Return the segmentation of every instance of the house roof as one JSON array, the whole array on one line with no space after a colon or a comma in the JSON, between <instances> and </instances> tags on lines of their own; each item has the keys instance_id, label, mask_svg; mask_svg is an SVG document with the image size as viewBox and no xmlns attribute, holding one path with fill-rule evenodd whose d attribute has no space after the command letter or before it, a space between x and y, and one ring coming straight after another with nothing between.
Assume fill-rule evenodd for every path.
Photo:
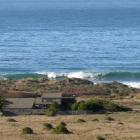
<instances>
[{"instance_id":1,"label":"house roof","mask_svg":"<svg viewBox=\"0 0 140 140\"><path fill-rule=\"evenodd\" d=\"M42 97L43 98L62 98L62 93L45 93L47 94L43 94Z\"/></svg>"},{"instance_id":2,"label":"house roof","mask_svg":"<svg viewBox=\"0 0 140 140\"><path fill-rule=\"evenodd\" d=\"M44 100L41 99L43 98L36 98L34 103L35 105L40 104L46 104L44 105L48 104L52 104L53 102L57 102L59 105L61 102L61 98L56 98L58 97L54 98L46 98L44 99L49 99L44 101ZM52 100L49 100L50 99Z\"/></svg>"},{"instance_id":3,"label":"house roof","mask_svg":"<svg viewBox=\"0 0 140 140\"><path fill-rule=\"evenodd\" d=\"M37 104L42 104L42 98L38 97L39 98L36 98L34 103Z\"/></svg>"},{"instance_id":4,"label":"house roof","mask_svg":"<svg viewBox=\"0 0 140 140\"><path fill-rule=\"evenodd\" d=\"M7 102L7 106L6 104L5 108L12 108L10 109L15 108L32 108L35 100L35 98L7 98L6 100Z\"/></svg>"}]
</instances>

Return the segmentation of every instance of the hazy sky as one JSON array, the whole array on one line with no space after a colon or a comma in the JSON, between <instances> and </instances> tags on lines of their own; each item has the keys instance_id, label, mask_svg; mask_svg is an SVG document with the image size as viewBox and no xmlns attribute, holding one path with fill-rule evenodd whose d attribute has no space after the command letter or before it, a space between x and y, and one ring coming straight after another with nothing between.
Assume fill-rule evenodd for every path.
<instances>
[{"instance_id":1,"label":"hazy sky","mask_svg":"<svg viewBox=\"0 0 140 140\"><path fill-rule=\"evenodd\" d=\"M0 9L24 9L45 8L116 8L123 7L125 8L130 7L128 8L138 7L136 8L140 7L140 0L0 0Z\"/></svg>"}]
</instances>

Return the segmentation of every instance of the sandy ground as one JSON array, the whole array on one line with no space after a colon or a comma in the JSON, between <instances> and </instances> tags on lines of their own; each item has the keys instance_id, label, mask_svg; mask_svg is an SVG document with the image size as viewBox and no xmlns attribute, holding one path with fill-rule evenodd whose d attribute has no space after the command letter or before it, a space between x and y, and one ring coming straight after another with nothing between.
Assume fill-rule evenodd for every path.
<instances>
[{"instance_id":1,"label":"sandy ground","mask_svg":"<svg viewBox=\"0 0 140 140\"><path fill-rule=\"evenodd\" d=\"M117 102L127 106L131 107L135 110L134 111L128 112L121 112L109 114L100 114L86 115L64 116L49 117L45 116L26 116L4 117L0 117L0 140L97 140L97 136L101 136L105 137L105 140L140 140L140 98L136 97L134 98L122 99L118 101ZM49 130L45 130L43 126L44 123L50 123L54 126L58 125L61 121L62 121L66 122L67 126L67 128L73 133L65 135L61 134L54 134L50 131ZM32 135L23 135L22 136L21 131L23 127L30 127L34 130L34 134ZM81 123L77 123L77 119L83 119L87 122ZM10 118L12 118L16 120L16 122L9 122L6 120ZM105 118L110 117L114 118L114 121L110 121ZM98 121L93 121L94 119L98 119Z\"/></svg>"},{"instance_id":2,"label":"sandy ground","mask_svg":"<svg viewBox=\"0 0 140 140\"><path fill-rule=\"evenodd\" d=\"M98 135L99 136L103 136L108 140L140 140L140 112L129 112L125 113L121 112L123 113L115 113L107 115L103 114L88 115L70 116L58 116L54 117L38 116L22 116L12 117L18 122L9 122L6 120L10 117L1 117L0 120L0 140L22 140L26 139L33 140L96 140ZM64 135L60 134L52 134L52 132L44 129L43 124L47 122L52 123L54 126L58 124L62 121L64 121L67 123L67 127L73 134ZM31 135L22 135L21 132L22 128L27 126L33 128L35 134ZM84 123L77 123L76 120L80 118L84 119L87 121ZM115 119L114 121L109 121L105 119L109 116ZM99 119L99 121L92 121L97 118Z\"/></svg>"}]
</instances>

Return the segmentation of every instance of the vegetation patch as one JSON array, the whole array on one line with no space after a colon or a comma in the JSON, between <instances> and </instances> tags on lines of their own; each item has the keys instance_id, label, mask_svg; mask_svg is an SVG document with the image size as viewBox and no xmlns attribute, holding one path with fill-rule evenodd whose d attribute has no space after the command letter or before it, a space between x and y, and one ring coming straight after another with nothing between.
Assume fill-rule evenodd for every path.
<instances>
[{"instance_id":1,"label":"vegetation patch","mask_svg":"<svg viewBox=\"0 0 140 140\"><path fill-rule=\"evenodd\" d=\"M33 128L28 127L24 127L22 130L22 134L33 134L34 133L32 129Z\"/></svg>"},{"instance_id":2,"label":"vegetation patch","mask_svg":"<svg viewBox=\"0 0 140 140\"><path fill-rule=\"evenodd\" d=\"M132 88L128 86L121 83L116 82L108 83L104 83L94 84L93 82L86 80L75 78L67 78L55 80L54 79L49 80L46 76L40 75L30 75L30 77L19 74L14 77L9 75L7 80L0 80L0 96L8 98L20 97L18 98L25 97L37 97L41 96L41 93L50 92L61 92L65 94L76 94L77 96L88 95L110 95L115 94L118 96L125 96L131 93L140 93L140 89Z\"/></svg>"},{"instance_id":3,"label":"vegetation patch","mask_svg":"<svg viewBox=\"0 0 140 140\"><path fill-rule=\"evenodd\" d=\"M49 116L55 116L58 111L60 110L60 106L56 103L54 103L49 106L49 107L45 112L46 115Z\"/></svg>"},{"instance_id":4,"label":"vegetation patch","mask_svg":"<svg viewBox=\"0 0 140 140\"><path fill-rule=\"evenodd\" d=\"M110 101L101 99L90 99L92 100L78 102L73 104L71 107L71 109L77 111L77 110L80 111L80 110L87 111L97 112L101 111L108 112L106 111L110 112L114 112L125 111L131 110L125 107L121 106L120 106Z\"/></svg>"},{"instance_id":5,"label":"vegetation patch","mask_svg":"<svg viewBox=\"0 0 140 140\"><path fill-rule=\"evenodd\" d=\"M98 121L100 120L96 118L91 121Z\"/></svg>"},{"instance_id":6,"label":"vegetation patch","mask_svg":"<svg viewBox=\"0 0 140 140\"><path fill-rule=\"evenodd\" d=\"M16 120L12 118L8 118L7 121L10 122L16 122Z\"/></svg>"},{"instance_id":7,"label":"vegetation patch","mask_svg":"<svg viewBox=\"0 0 140 140\"><path fill-rule=\"evenodd\" d=\"M6 100L2 97L0 97L0 112L3 112L3 108L6 103Z\"/></svg>"},{"instance_id":8,"label":"vegetation patch","mask_svg":"<svg viewBox=\"0 0 140 140\"><path fill-rule=\"evenodd\" d=\"M77 123L82 123L87 122L83 119L79 119L78 118Z\"/></svg>"},{"instance_id":9,"label":"vegetation patch","mask_svg":"<svg viewBox=\"0 0 140 140\"><path fill-rule=\"evenodd\" d=\"M53 125L49 123L46 123L43 125L45 129L49 130L53 129Z\"/></svg>"},{"instance_id":10,"label":"vegetation patch","mask_svg":"<svg viewBox=\"0 0 140 140\"><path fill-rule=\"evenodd\" d=\"M97 140L105 140L105 138L101 136L97 136Z\"/></svg>"},{"instance_id":11,"label":"vegetation patch","mask_svg":"<svg viewBox=\"0 0 140 140\"><path fill-rule=\"evenodd\" d=\"M53 133L56 134L70 134L71 133L66 127L66 126L60 123L60 124L53 129Z\"/></svg>"},{"instance_id":12,"label":"vegetation patch","mask_svg":"<svg viewBox=\"0 0 140 140\"><path fill-rule=\"evenodd\" d=\"M111 117L106 117L106 120L110 121L114 121L115 119Z\"/></svg>"},{"instance_id":13,"label":"vegetation patch","mask_svg":"<svg viewBox=\"0 0 140 140\"><path fill-rule=\"evenodd\" d=\"M118 124L123 125L125 123L122 122L118 122Z\"/></svg>"},{"instance_id":14,"label":"vegetation patch","mask_svg":"<svg viewBox=\"0 0 140 140\"><path fill-rule=\"evenodd\" d=\"M63 122L60 122L61 125L66 126L67 124L66 123L62 121Z\"/></svg>"}]
</instances>

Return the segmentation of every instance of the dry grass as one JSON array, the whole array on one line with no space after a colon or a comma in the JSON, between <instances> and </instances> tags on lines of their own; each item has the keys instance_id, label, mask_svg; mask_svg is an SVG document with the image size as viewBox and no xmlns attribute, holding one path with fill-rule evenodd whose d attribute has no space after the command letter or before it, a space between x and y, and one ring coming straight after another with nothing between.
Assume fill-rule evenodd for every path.
<instances>
[{"instance_id":1,"label":"dry grass","mask_svg":"<svg viewBox=\"0 0 140 140\"><path fill-rule=\"evenodd\" d=\"M28 116L6 117L0 117L0 140L97 140L97 136L102 136L106 138L106 140L140 140L140 101L136 101L135 97L129 99L124 99L117 101L115 101L121 104L133 107L136 111L129 112L125 112L109 114L102 114L86 115L64 116L49 117L45 116ZM54 127L63 121L67 124L68 131L69 130L73 133L71 134L66 135L62 134L59 134L59 135L51 133L51 131L44 129L43 123L51 123ZM33 135L21 135L22 128L24 128L25 127L29 127L33 129L34 133ZM77 123L78 118L86 120L85 121L87 122L83 123ZM10 118L14 119L17 121L15 122L9 122L6 120ZM110 121L105 118L109 117L114 118L114 121ZM94 121L92 120L97 120L98 118L98 121Z\"/></svg>"},{"instance_id":2,"label":"dry grass","mask_svg":"<svg viewBox=\"0 0 140 140\"><path fill-rule=\"evenodd\" d=\"M13 123L7 122L7 117L1 117L0 122L0 139L5 140L21 140L25 139L34 140L82 140L96 140L97 135L98 136L105 136L107 140L139 140L140 138L140 132L139 134L140 126L140 113L138 112L129 112L125 113L117 113L106 115L89 115L69 116L59 116L55 117L37 116L22 116L12 117L18 121ZM54 124L54 126L60 123L61 121L65 121L67 124L67 128L74 134L64 135L56 135L51 133L51 132L44 129L42 124L47 123L45 122ZM30 127L34 130L35 134L26 136L22 136L21 133L22 128L27 127L25 126ZM81 118L87 121L84 123L76 123L76 120L80 118ZM116 119L114 121L110 121L106 120L107 115L108 116L109 116ZM100 119L98 120L100 121L91 121L96 118Z\"/></svg>"}]
</instances>

